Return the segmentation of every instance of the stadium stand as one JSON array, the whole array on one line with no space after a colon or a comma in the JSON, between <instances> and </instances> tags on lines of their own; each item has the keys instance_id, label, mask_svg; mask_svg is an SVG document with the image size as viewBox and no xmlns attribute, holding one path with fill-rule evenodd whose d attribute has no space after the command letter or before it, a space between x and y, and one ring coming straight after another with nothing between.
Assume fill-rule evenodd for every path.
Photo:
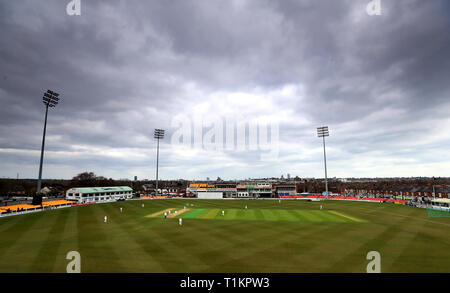
<instances>
[{"instance_id":1,"label":"stadium stand","mask_svg":"<svg viewBox=\"0 0 450 293\"><path fill-rule=\"evenodd\" d=\"M54 201L47 201L42 203L42 206L40 205L22 204L6 206L1 206L0 208L0 212L1 214L5 213L21 211L37 210L40 209L47 207L55 207L68 206L72 205L73 201L61 200L56 200Z\"/></svg>"},{"instance_id":2,"label":"stadium stand","mask_svg":"<svg viewBox=\"0 0 450 293\"><path fill-rule=\"evenodd\" d=\"M409 201L406 200L394 199L381 198L371 197L361 197L349 196L337 195L335 196L329 196L330 201L331 200L342 200L363 201L385 202L401 204L405 204ZM314 194L316 195L282 195L281 198L290 199L324 199L325 197L326 196Z\"/></svg>"},{"instance_id":3,"label":"stadium stand","mask_svg":"<svg viewBox=\"0 0 450 293\"><path fill-rule=\"evenodd\" d=\"M168 196L142 196L139 198L144 199L157 199L168 198Z\"/></svg>"}]
</instances>

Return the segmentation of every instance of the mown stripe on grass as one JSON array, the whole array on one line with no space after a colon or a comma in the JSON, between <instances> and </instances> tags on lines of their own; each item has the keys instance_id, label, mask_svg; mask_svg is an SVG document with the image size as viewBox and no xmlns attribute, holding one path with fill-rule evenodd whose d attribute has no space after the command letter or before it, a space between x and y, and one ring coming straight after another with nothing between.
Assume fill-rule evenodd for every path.
<instances>
[{"instance_id":1,"label":"mown stripe on grass","mask_svg":"<svg viewBox=\"0 0 450 293\"><path fill-rule=\"evenodd\" d=\"M307 222L307 220L299 210L294 210L290 209L285 211L290 214L295 220L295 221L302 222Z\"/></svg>"},{"instance_id":2,"label":"mown stripe on grass","mask_svg":"<svg viewBox=\"0 0 450 293\"><path fill-rule=\"evenodd\" d=\"M219 209L208 209L210 210L206 210L206 212L199 215L195 218L210 219L215 218L219 213Z\"/></svg>"},{"instance_id":3,"label":"mown stripe on grass","mask_svg":"<svg viewBox=\"0 0 450 293\"><path fill-rule=\"evenodd\" d=\"M81 272L95 272L99 271L106 272L121 272L124 270L118 262L119 256L114 251L109 240L110 236L107 231L112 229L107 225L113 225L113 223L104 223L103 220L104 214L101 208L100 210L96 204L91 206L85 206L75 207L77 210L77 218L78 240L79 251L81 258ZM109 261L104 261L105 258Z\"/></svg>"},{"instance_id":4,"label":"mown stripe on grass","mask_svg":"<svg viewBox=\"0 0 450 293\"><path fill-rule=\"evenodd\" d=\"M237 219L238 217L238 211L241 211L237 209L227 209L225 215L228 219ZM220 212L216 215L215 219L219 219L221 220L225 218L221 215L221 210L218 211Z\"/></svg>"},{"instance_id":5,"label":"mown stripe on grass","mask_svg":"<svg viewBox=\"0 0 450 293\"><path fill-rule=\"evenodd\" d=\"M283 212L288 221L292 221L297 222L299 221L299 219L295 214L291 213L290 214L290 210L283 210Z\"/></svg>"},{"instance_id":6,"label":"mown stripe on grass","mask_svg":"<svg viewBox=\"0 0 450 293\"><path fill-rule=\"evenodd\" d=\"M47 272L45 273L52 272L54 265L56 260L58 248L60 247L62 235L64 233L64 229L69 213L69 209L63 209L61 210L53 211L54 215L47 215L48 218L52 217L54 219L50 229L49 229L45 238L43 241L40 241L40 248L31 266L31 272L38 272L36 273Z\"/></svg>"},{"instance_id":7,"label":"mown stripe on grass","mask_svg":"<svg viewBox=\"0 0 450 293\"><path fill-rule=\"evenodd\" d=\"M292 261L293 251L289 249L282 248L276 249L280 246L280 241L273 241L273 239L284 239L282 243L291 242L299 245L304 239L328 229L333 229L328 226L321 225L313 229L305 227L305 229L296 229L297 225L290 223L283 225L273 227L269 233L263 224L262 226L260 222L254 222L260 224L257 237L253 236L244 246L252 249L241 249L227 260L220 264L220 272L250 272L254 273L259 272L273 272L274 268L279 272L293 272L299 263ZM272 263L269 267L262 265L266 263Z\"/></svg>"},{"instance_id":8,"label":"mown stripe on grass","mask_svg":"<svg viewBox=\"0 0 450 293\"><path fill-rule=\"evenodd\" d=\"M326 271L329 267L331 265L342 257L341 253L350 251L355 240L350 237L347 237L347 234L352 232L352 226L348 225L343 225L339 223L325 223L308 224L304 229L308 231L317 231L312 234L298 238L298 243L291 242L291 249L295 251L291 256L291 261L295 266L290 272L319 273ZM281 263L286 263L286 260L282 260ZM333 272L343 272L338 270ZM341 248L345 246L345 250Z\"/></svg>"},{"instance_id":9,"label":"mown stripe on grass","mask_svg":"<svg viewBox=\"0 0 450 293\"><path fill-rule=\"evenodd\" d=\"M6 232L9 228L17 223L19 219L23 219L23 216L27 216L25 215L15 215L17 216L12 216L4 217L0 218L0 236L4 231Z\"/></svg>"},{"instance_id":10,"label":"mown stripe on grass","mask_svg":"<svg viewBox=\"0 0 450 293\"><path fill-rule=\"evenodd\" d=\"M246 218L246 216L245 212L247 212L243 209L240 209L236 210L236 212L235 219L238 220L245 220Z\"/></svg>"},{"instance_id":11,"label":"mown stripe on grass","mask_svg":"<svg viewBox=\"0 0 450 293\"><path fill-rule=\"evenodd\" d=\"M303 210L301 211L305 218L310 222L323 222L323 218L320 215L320 213L315 213L318 211L307 210Z\"/></svg>"},{"instance_id":12,"label":"mown stripe on grass","mask_svg":"<svg viewBox=\"0 0 450 293\"><path fill-rule=\"evenodd\" d=\"M121 247L113 246L114 250L121 249L125 246L127 247L127 252L126 257L121 257L119 260L122 267L128 272L169 272L168 267L164 266L165 263L152 256L158 251L162 251L169 253L166 248L153 241L154 239L147 238L146 235L151 228L143 230L135 230L135 222L129 222L127 216L119 213L117 210L110 205L103 205L101 207L105 214L109 215L111 223L118 227L124 236L118 235L116 236L122 238L120 241ZM140 261L130 261L133 257ZM145 221L146 226L150 226L149 222Z\"/></svg>"},{"instance_id":13,"label":"mown stripe on grass","mask_svg":"<svg viewBox=\"0 0 450 293\"><path fill-rule=\"evenodd\" d=\"M356 222L361 222L363 221L359 219L342 213L337 211L330 211L328 212L350 220Z\"/></svg>"},{"instance_id":14,"label":"mown stripe on grass","mask_svg":"<svg viewBox=\"0 0 450 293\"><path fill-rule=\"evenodd\" d=\"M12 244L8 248L4 256L0 257L0 261L4 258L9 259L9 263L6 264L7 267L6 272L29 272L32 264L41 246L41 242L46 236L52 223L56 220L52 215L54 211L44 212L38 214L26 215L21 216L30 224L24 229L23 234L20 230L20 237ZM4 266L0 264L0 267ZM0 271L4 270L0 268Z\"/></svg>"},{"instance_id":15,"label":"mown stripe on grass","mask_svg":"<svg viewBox=\"0 0 450 293\"><path fill-rule=\"evenodd\" d=\"M331 213L328 211L311 211L319 217L320 217L322 223L342 223L355 222L351 220Z\"/></svg>"},{"instance_id":16,"label":"mown stripe on grass","mask_svg":"<svg viewBox=\"0 0 450 293\"><path fill-rule=\"evenodd\" d=\"M43 213L36 213L32 214L17 216L16 220L13 225L4 230L0 238L0 260L2 260L2 256L4 255L16 245L22 237L38 223L41 218ZM2 267L1 262L0 263L0 267Z\"/></svg>"},{"instance_id":17,"label":"mown stripe on grass","mask_svg":"<svg viewBox=\"0 0 450 293\"><path fill-rule=\"evenodd\" d=\"M428 230L421 228L428 223L419 220L421 219L416 219L408 222L413 225L415 229L405 229L405 224L400 226L399 227L400 231L394 235L394 237L385 242L385 249L387 248L391 251L390 256L384 263L385 267L388 268L387 272L410 272L419 271L422 266L427 263L422 260L418 261L410 258L397 263L400 266L396 268L392 267L399 257L407 250L412 251L408 249L410 248L411 242L413 242L419 231ZM424 248L428 248L429 243L433 243L434 249L438 249L434 240L424 235L426 237L421 237L425 244L421 247L423 248L418 250L422 252ZM417 267L415 269L405 264L409 261L411 265L415 264ZM446 244L443 248L443 251L448 250ZM427 253L427 257L431 256L431 253ZM415 211L411 209L410 213L414 213ZM431 257L426 259L428 260L433 257ZM442 256L444 254L438 253ZM414 221L414 224L410 223ZM429 239L430 241L425 240Z\"/></svg>"},{"instance_id":18,"label":"mown stripe on grass","mask_svg":"<svg viewBox=\"0 0 450 293\"><path fill-rule=\"evenodd\" d=\"M265 215L265 218L269 221L277 221L278 219L275 213L274 214L274 210L268 209L263 211Z\"/></svg>"},{"instance_id":19,"label":"mown stripe on grass","mask_svg":"<svg viewBox=\"0 0 450 293\"><path fill-rule=\"evenodd\" d=\"M194 211L190 213L185 216L184 218L190 219L194 218L198 215L204 211L204 209L198 209L196 210L192 210Z\"/></svg>"},{"instance_id":20,"label":"mown stripe on grass","mask_svg":"<svg viewBox=\"0 0 450 293\"><path fill-rule=\"evenodd\" d=\"M185 231L185 226L189 224L190 219L183 222L183 226L179 227L177 221L167 221L163 223L163 226L152 229L147 236L157 239L159 245L164 247L167 251L167 255L159 260L164 263L168 268L168 272L175 272L179 273L188 271L189 272L196 267L200 267L207 270L209 267L207 260L199 257L192 252L200 245L204 245L208 246L211 245L200 232L192 229L188 235ZM173 229L163 227L168 225L177 228ZM202 221L194 221L198 223Z\"/></svg>"},{"instance_id":21,"label":"mown stripe on grass","mask_svg":"<svg viewBox=\"0 0 450 293\"><path fill-rule=\"evenodd\" d=\"M260 221L264 221L266 220L265 213L263 213L263 211L258 209L256 210L254 210L255 219Z\"/></svg>"},{"instance_id":22,"label":"mown stripe on grass","mask_svg":"<svg viewBox=\"0 0 450 293\"><path fill-rule=\"evenodd\" d=\"M62 231L62 236L60 240L60 244L58 248L55 252L56 258L53 265L52 272L59 273L65 273L68 260L66 260L66 256L69 251L78 251L77 229L76 216L76 210L73 208L65 208L64 211L68 212L68 216L66 222Z\"/></svg>"},{"instance_id":23,"label":"mown stripe on grass","mask_svg":"<svg viewBox=\"0 0 450 293\"><path fill-rule=\"evenodd\" d=\"M208 249L201 250L202 257L209 260L212 270L208 272L239 272L246 269L248 271L246 266L241 266L235 271L229 271L225 270L223 264L231 262L236 259L247 259L245 256L250 254L260 246L272 243L274 239L278 239L288 234L292 231L292 227L283 226L283 225L270 227L272 228L267 230L267 227L263 222L257 221L249 221L243 225L226 226L228 227L226 229L222 228L220 230L226 235L230 235L225 238L228 240L232 237L231 242L225 246L215 245L208 245ZM224 242L224 237L218 237L220 242ZM251 265L252 261L251 259L247 263ZM213 229L218 232L220 229ZM219 223L223 221L218 221Z\"/></svg>"},{"instance_id":24,"label":"mown stripe on grass","mask_svg":"<svg viewBox=\"0 0 450 293\"><path fill-rule=\"evenodd\" d=\"M402 245L396 245L402 249L400 255L394 255L389 261L390 269L386 272L393 273L399 273L418 272L423 271L423 268L427 268L427 272L438 273L448 273L450 266L450 251L448 248L450 245L450 238L437 237L434 230L436 226L429 223L421 221L421 223L417 229L407 231L411 233L410 236L409 241L402 241ZM433 245L433 249L427 249L431 243ZM418 253L423 251L426 250L426 255ZM442 260L447 260L445 265L442 265ZM438 232L438 236L441 232L441 231Z\"/></svg>"},{"instance_id":25,"label":"mown stripe on grass","mask_svg":"<svg viewBox=\"0 0 450 293\"><path fill-rule=\"evenodd\" d=\"M408 219L403 219L394 223L390 226L379 226L370 230L363 232L360 230L349 230L342 233L342 238L335 239L334 242L338 241L349 245L348 250L341 251L339 258L334 260L330 259L328 267L326 268L324 272L352 272L357 273L366 272L366 267L368 262L365 258L369 251L376 251L380 252L382 259L382 267L381 272L387 272L390 268L389 260L392 256L384 253L384 249L391 240L394 239L404 232L402 227L407 223ZM349 243L349 239L353 239L355 240ZM334 245L340 245L339 242ZM360 237L364 234L364 238ZM398 242L394 246L399 244Z\"/></svg>"}]
</instances>

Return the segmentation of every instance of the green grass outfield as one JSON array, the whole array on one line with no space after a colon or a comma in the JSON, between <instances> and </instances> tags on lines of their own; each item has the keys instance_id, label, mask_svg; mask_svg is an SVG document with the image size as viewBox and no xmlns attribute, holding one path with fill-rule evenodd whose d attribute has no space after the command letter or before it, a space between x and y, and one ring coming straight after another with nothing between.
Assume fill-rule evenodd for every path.
<instances>
[{"instance_id":1,"label":"green grass outfield","mask_svg":"<svg viewBox=\"0 0 450 293\"><path fill-rule=\"evenodd\" d=\"M374 250L381 253L381 272L450 272L450 218L429 218L426 210L401 205L337 201L315 202L284 200L280 203L275 200L145 200L120 202L76 207L11 217L0 218L0 272L65 272L68 261L66 257L67 252L75 250L81 253L81 272L365 272L368 261L366 257L367 253ZM185 205L189 210L178 216L183 218L183 226L179 227L177 217L165 219L162 215L147 217L152 214L171 208L181 212ZM104 215L108 216L108 223L103 222ZM325 209L319 210L321 204ZM226 215L221 215L223 209Z\"/></svg>"}]
</instances>

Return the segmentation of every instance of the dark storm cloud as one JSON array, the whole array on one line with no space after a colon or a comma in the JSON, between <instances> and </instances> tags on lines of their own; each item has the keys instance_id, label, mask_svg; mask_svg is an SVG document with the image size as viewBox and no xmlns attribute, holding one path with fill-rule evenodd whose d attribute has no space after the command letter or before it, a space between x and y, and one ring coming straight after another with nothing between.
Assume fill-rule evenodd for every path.
<instances>
[{"instance_id":1,"label":"dark storm cloud","mask_svg":"<svg viewBox=\"0 0 450 293\"><path fill-rule=\"evenodd\" d=\"M47 177L61 172L56 166L70 166L67 177L77 170L83 171L88 167L96 166L95 172L119 178L138 173L140 177L153 177L154 153L153 128L167 128L167 144L174 129L170 126L174 114L185 114L190 117L210 115L225 117L231 113L244 116L271 115L272 119L280 119L280 160L276 163L254 162L258 156L250 152L215 153L212 157L200 151L184 154L162 150L166 157L167 177L224 177L273 176L283 172L298 173L302 176L321 176L320 142L315 136L315 126L330 124L330 160L335 160L335 173L345 175L404 175L405 169L395 169L395 157L416 164L418 172L428 176L433 169L424 163L431 162L430 151L442 158L441 167L450 161L445 151L450 147L450 136L437 137L435 129L449 126L450 34L450 4L446 1L382 1L382 16L368 16L365 11L368 1L304 1L300 0L220 1L199 0L181 1L82 1L82 16L67 16L65 10L68 1L4 1L0 3L0 103L0 155L5 169L24 167L32 178L38 160L44 111L40 96L48 88L61 92L61 103L49 113L47 153L49 165ZM380 156L393 172L386 173L382 168L374 172L371 158ZM285 95L278 92L290 87L294 89ZM232 98L235 93L246 94L243 98ZM442 175L450 170L444 168L437 171ZM5 177L16 171L3 170Z\"/></svg>"}]
</instances>

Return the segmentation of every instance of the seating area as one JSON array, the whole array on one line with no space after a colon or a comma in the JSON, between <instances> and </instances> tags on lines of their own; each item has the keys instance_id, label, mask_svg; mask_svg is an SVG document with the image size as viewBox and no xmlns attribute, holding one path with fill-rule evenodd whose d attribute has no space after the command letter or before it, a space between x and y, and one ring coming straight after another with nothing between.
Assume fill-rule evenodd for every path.
<instances>
[{"instance_id":1,"label":"seating area","mask_svg":"<svg viewBox=\"0 0 450 293\"><path fill-rule=\"evenodd\" d=\"M19 205L1 206L0 208L0 212L7 212L8 210L12 211L23 210L21 209L25 210L38 208L41 206L36 206L28 204L17 204Z\"/></svg>"},{"instance_id":2,"label":"seating area","mask_svg":"<svg viewBox=\"0 0 450 293\"><path fill-rule=\"evenodd\" d=\"M139 198L144 199L157 199L168 198L168 196L142 196Z\"/></svg>"},{"instance_id":3,"label":"seating area","mask_svg":"<svg viewBox=\"0 0 450 293\"><path fill-rule=\"evenodd\" d=\"M0 209L0 213L5 213L12 212L23 211L39 209L41 208L41 205L21 204L17 204L19 205L1 206ZM57 207L66 205L70 205L74 202L71 201L63 200L56 200L52 201L47 201L42 203L42 207Z\"/></svg>"},{"instance_id":4,"label":"seating area","mask_svg":"<svg viewBox=\"0 0 450 293\"><path fill-rule=\"evenodd\" d=\"M331 195L333 196L329 196L329 199L334 200L358 200L365 201L386 202L402 204L406 204L408 202L407 200L393 199L380 198L372 197L363 197L361 198L353 196L349 196L337 195L339 196ZM290 199L304 198L305 199L323 199L326 197L322 195L282 195L281 198Z\"/></svg>"}]
</instances>

